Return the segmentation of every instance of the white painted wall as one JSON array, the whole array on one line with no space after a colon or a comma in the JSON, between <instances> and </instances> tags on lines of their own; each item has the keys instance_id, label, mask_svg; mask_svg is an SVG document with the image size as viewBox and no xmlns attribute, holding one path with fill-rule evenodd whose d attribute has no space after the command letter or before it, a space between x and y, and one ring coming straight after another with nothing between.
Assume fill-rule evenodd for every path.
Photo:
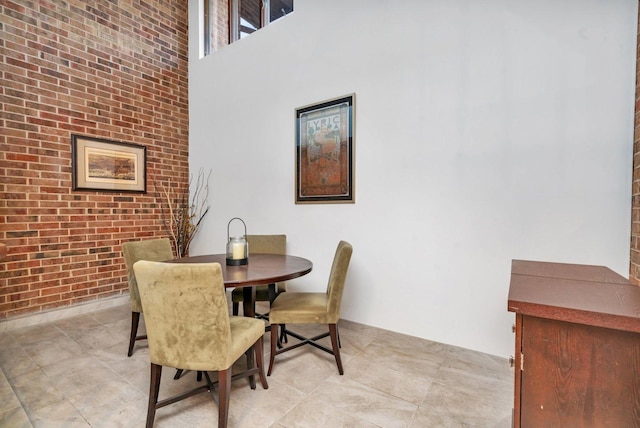
<instances>
[{"instance_id":1,"label":"white painted wall","mask_svg":"<svg viewBox=\"0 0 640 428\"><path fill-rule=\"evenodd\" d=\"M513 354L512 314L507 312L510 265L513 258L605 265L628 277L637 4L635 0L514 1L510 0L407 0L400 2L377 0L295 0L295 13L204 59L198 59L198 0L190 0L190 162L192 171L212 168L211 211L191 253L224 252L228 220L237 215L246 221L249 233L287 233L289 253L307 257L315 263L313 273L292 283L292 289L324 290L335 247L341 238L355 246L342 313L344 319L503 356ZM356 205L294 205L294 108L352 92L356 93Z\"/></svg>"}]
</instances>

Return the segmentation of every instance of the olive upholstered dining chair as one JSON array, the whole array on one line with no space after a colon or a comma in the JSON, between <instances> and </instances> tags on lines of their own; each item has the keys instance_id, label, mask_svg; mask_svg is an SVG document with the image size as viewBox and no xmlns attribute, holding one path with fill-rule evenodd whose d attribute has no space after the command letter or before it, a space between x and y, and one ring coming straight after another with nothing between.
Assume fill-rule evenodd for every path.
<instances>
[{"instance_id":1,"label":"olive upholstered dining chair","mask_svg":"<svg viewBox=\"0 0 640 428\"><path fill-rule=\"evenodd\" d=\"M286 255L286 235L281 234L279 235L247 235L247 239L249 251L249 259L251 254L260 253L275 254ZM239 305L243 300L243 288L237 287L231 293L233 315L238 315L239 311ZM268 285L256 286L256 301L270 301ZM276 283L276 296L282 292L286 291L286 286L284 282ZM256 314L257 317L268 320L268 314Z\"/></svg>"},{"instance_id":2,"label":"olive upholstered dining chair","mask_svg":"<svg viewBox=\"0 0 640 428\"><path fill-rule=\"evenodd\" d=\"M254 318L230 316L220 263L196 263L188 264L139 261L134 265L147 329L151 367L150 387L146 427L152 427L157 409L208 389L213 394L216 382L212 382L208 372L217 372L218 396L218 427L227 427L232 373L232 366L244 353L247 357L247 370L232 377L249 376L251 389L255 389L255 374L258 374L263 388L268 388L263 365L263 339L265 327L264 321ZM162 366L204 372L206 379L206 384L174 397L158 401ZM254 367L254 352L258 367Z\"/></svg>"},{"instance_id":3,"label":"olive upholstered dining chair","mask_svg":"<svg viewBox=\"0 0 640 428\"><path fill-rule=\"evenodd\" d=\"M128 352L129 357L132 355L134 346L136 340L147 339L146 335L137 335L138 326L142 310L136 278L134 273L133 266L138 260L163 261L175 258L174 257L170 241L168 238L161 238L150 240L126 242L122 244L122 249L124 257L127 273L132 315L130 338Z\"/></svg>"},{"instance_id":4,"label":"olive upholstered dining chair","mask_svg":"<svg viewBox=\"0 0 640 428\"><path fill-rule=\"evenodd\" d=\"M335 253L331 269L326 292L293 292L289 291L278 296L271 306L269 317L271 325L271 348L268 375L272 372L275 356L303 345L308 344L334 355L340 376L344 373L340 355L337 325L340 318L340 307L347 273L353 249L351 245L344 241L340 241ZM276 351L278 326L286 324L327 324L329 331L312 338L307 338L287 329L286 333L300 340L300 342ZM327 348L315 342L327 336L331 338L332 349Z\"/></svg>"}]
</instances>

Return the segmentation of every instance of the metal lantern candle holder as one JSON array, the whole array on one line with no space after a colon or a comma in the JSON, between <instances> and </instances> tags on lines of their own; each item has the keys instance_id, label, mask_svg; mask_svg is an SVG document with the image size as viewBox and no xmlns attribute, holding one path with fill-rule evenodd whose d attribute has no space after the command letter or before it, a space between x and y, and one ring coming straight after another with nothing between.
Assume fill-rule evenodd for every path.
<instances>
[{"instance_id":1,"label":"metal lantern candle holder","mask_svg":"<svg viewBox=\"0 0 640 428\"><path fill-rule=\"evenodd\" d=\"M226 264L230 266L236 266L247 265L249 256L248 243L246 239L246 225L242 219L238 218L232 218L228 224L227 236L228 240L226 248ZM244 225L244 236L230 237L229 231L231 223L235 220L239 220Z\"/></svg>"}]
</instances>

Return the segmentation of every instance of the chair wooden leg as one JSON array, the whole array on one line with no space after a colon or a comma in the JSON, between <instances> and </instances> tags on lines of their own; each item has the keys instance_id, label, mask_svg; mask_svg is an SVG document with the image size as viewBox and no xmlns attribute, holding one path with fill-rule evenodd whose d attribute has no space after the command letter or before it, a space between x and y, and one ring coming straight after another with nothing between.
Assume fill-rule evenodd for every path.
<instances>
[{"instance_id":1,"label":"chair wooden leg","mask_svg":"<svg viewBox=\"0 0 640 428\"><path fill-rule=\"evenodd\" d=\"M281 292L277 292L277 287L275 283L273 283L268 285L269 299L269 307L271 307L275 300ZM278 347L281 348L283 343L287 343L288 341L286 332L285 325L281 325L279 342L278 343ZM263 319L269 321L268 313Z\"/></svg>"},{"instance_id":2,"label":"chair wooden leg","mask_svg":"<svg viewBox=\"0 0 640 428\"><path fill-rule=\"evenodd\" d=\"M232 312L233 316L237 316L239 313L239 302L233 302L232 305Z\"/></svg>"},{"instance_id":3,"label":"chair wooden leg","mask_svg":"<svg viewBox=\"0 0 640 428\"><path fill-rule=\"evenodd\" d=\"M219 397L219 406L218 427L223 428L227 427L228 416L229 408L229 401L231 385L231 366L230 368L223 370L218 371Z\"/></svg>"},{"instance_id":4,"label":"chair wooden leg","mask_svg":"<svg viewBox=\"0 0 640 428\"><path fill-rule=\"evenodd\" d=\"M161 377L162 371L162 366L151 363L151 375L148 408L146 424L146 428L152 428L153 426L156 410L156 406L158 401L158 397Z\"/></svg>"},{"instance_id":5,"label":"chair wooden leg","mask_svg":"<svg viewBox=\"0 0 640 428\"><path fill-rule=\"evenodd\" d=\"M263 360L264 349L263 344L263 337L260 337L258 341L255 343L254 347L256 355L256 361L257 367L259 371L259 375L260 379L263 389L268 389L268 384L265 376Z\"/></svg>"},{"instance_id":6,"label":"chair wooden leg","mask_svg":"<svg viewBox=\"0 0 640 428\"><path fill-rule=\"evenodd\" d=\"M329 324L329 329L331 340L333 351L340 375L343 375L344 372L341 360L340 353L340 349L338 336L337 331L337 324Z\"/></svg>"},{"instance_id":7,"label":"chair wooden leg","mask_svg":"<svg viewBox=\"0 0 640 428\"><path fill-rule=\"evenodd\" d=\"M255 367L254 354L253 346L245 352L247 365L247 370L251 369L251 368ZM256 389L255 375L251 374L250 376L249 374L249 381L251 389Z\"/></svg>"},{"instance_id":8,"label":"chair wooden leg","mask_svg":"<svg viewBox=\"0 0 640 428\"><path fill-rule=\"evenodd\" d=\"M330 354L334 355L340 375L344 374L340 353L341 346L337 324L327 324L329 331L320 334L310 338L301 335L288 329L286 333L301 341L283 348L276 351L276 346L281 347L277 340L277 328L285 326L282 324L272 324L271 335L271 348L269 369L267 375L271 375L274 363L275 355L281 354L305 345L310 345ZM331 349L319 343L319 340L329 336L331 339Z\"/></svg>"},{"instance_id":9,"label":"chair wooden leg","mask_svg":"<svg viewBox=\"0 0 640 428\"><path fill-rule=\"evenodd\" d=\"M177 380L181 378L182 374L184 374L184 369L176 369L176 372L174 376L174 380ZM201 371L197 371L197 375L196 379L198 383L199 382L202 381L203 377L203 372Z\"/></svg>"},{"instance_id":10,"label":"chair wooden leg","mask_svg":"<svg viewBox=\"0 0 640 428\"><path fill-rule=\"evenodd\" d=\"M133 352L133 348L135 343L140 316L140 312L132 312L131 329L130 335L130 339L128 353L128 357L131 357Z\"/></svg>"},{"instance_id":11,"label":"chair wooden leg","mask_svg":"<svg viewBox=\"0 0 640 428\"><path fill-rule=\"evenodd\" d=\"M276 347L278 340L278 330L279 324L271 324L270 337L270 361L267 376L271 375L273 367L275 355L276 355Z\"/></svg>"}]
</instances>

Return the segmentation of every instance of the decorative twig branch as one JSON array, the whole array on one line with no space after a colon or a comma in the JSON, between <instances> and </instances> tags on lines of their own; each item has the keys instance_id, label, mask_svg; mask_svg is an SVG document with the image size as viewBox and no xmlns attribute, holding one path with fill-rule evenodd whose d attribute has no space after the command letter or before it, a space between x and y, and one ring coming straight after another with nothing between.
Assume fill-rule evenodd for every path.
<instances>
[{"instance_id":1,"label":"decorative twig branch","mask_svg":"<svg viewBox=\"0 0 640 428\"><path fill-rule=\"evenodd\" d=\"M160 184L160 201L163 224L175 247L178 257L184 257L188 255L189 247L210 207L208 204L210 171L205 180L204 170L200 169L195 184L190 180L187 188L179 192L175 191L169 178L167 186ZM193 193L190 199L190 189Z\"/></svg>"}]
</instances>

